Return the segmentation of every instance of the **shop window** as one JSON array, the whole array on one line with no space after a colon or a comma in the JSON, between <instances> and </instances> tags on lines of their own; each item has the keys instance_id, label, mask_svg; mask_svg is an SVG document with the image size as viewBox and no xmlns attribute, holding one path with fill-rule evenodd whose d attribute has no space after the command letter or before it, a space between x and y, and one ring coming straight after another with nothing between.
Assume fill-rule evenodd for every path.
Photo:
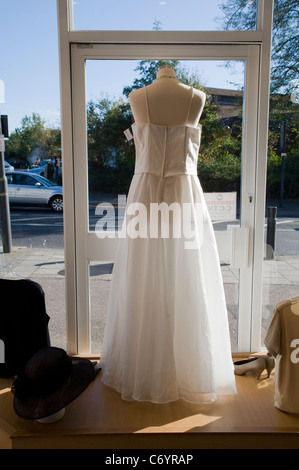
<instances>
[{"instance_id":1,"label":"shop window","mask_svg":"<svg viewBox=\"0 0 299 470\"><path fill-rule=\"evenodd\" d=\"M73 0L74 18L74 30L109 30L116 31L120 30L145 31L153 30L180 31L231 30L247 30L256 28L256 12L257 2L253 0L240 1L237 9L234 0L212 0L208 3L204 0L188 0L183 2L176 0L129 0L125 3L121 0L107 0L103 1L91 0L77 1Z\"/></svg>"}]
</instances>

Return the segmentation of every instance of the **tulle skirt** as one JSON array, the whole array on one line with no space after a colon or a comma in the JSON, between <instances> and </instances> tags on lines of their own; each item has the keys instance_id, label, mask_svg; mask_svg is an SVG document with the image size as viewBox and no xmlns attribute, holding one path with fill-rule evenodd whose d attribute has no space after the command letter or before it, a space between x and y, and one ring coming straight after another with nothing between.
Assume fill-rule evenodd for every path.
<instances>
[{"instance_id":1,"label":"tulle skirt","mask_svg":"<svg viewBox=\"0 0 299 470\"><path fill-rule=\"evenodd\" d=\"M163 178L147 173L135 174L128 195L125 220L123 224L119 249L113 269L107 319L101 356L103 383L117 390L124 400L150 401L156 403L165 403L181 399L194 403L209 403L215 401L220 394L232 394L236 392L225 298L220 266L214 232L198 177L191 175L179 175Z\"/></svg>"}]
</instances>

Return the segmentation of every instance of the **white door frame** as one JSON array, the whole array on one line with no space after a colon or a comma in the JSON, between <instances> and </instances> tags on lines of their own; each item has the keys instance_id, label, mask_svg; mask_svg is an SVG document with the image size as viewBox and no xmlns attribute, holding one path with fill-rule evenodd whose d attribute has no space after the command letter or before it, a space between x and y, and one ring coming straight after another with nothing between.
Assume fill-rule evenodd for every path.
<instances>
[{"instance_id":1,"label":"white door frame","mask_svg":"<svg viewBox=\"0 0 299 470\"><path fill-rule=\"evenodd\" d=\"M177 58L183 60L209 59L214 60L241 59L246 61L246 79L243 126L246 131L243 136L243 169L241 220L241 231L236 238L242 243L248 232L248 263L240 271L240 306L238 342L238 351L252 351L258 349L260 340L261 288L263 251L267 139L270 49L273 0L260 1L257 31L237 32L142 32L73 31L72 24L71 2L67 0L58 0L61 91L62 137L63 159L65 257L66 269L66 302L68 349L69 353L90 354L89 277L89 261L95 260L110 261L114 259L116 239L99 240L94 233L88 233L87 155L86 132L85 69L84 64L86 59L116 59Z\"/></svg>"}]
</instances>

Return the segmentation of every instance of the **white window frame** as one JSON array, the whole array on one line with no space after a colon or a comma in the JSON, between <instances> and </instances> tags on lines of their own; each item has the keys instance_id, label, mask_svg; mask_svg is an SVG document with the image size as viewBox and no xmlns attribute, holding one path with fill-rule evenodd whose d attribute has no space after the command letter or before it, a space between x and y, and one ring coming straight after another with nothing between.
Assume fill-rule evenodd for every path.
<instances>
[{"instance_id":1,"label":"white window frame","mask_svg":"<svg viewBox=\"0 0 299 470\"><path fill-rule=\"evenodd\" d=\"M174 32L154 31L75 31L73 27L72 0L57 0L60 64L61 112L63 163L64 207L64 234L66 277L67 350L73 354L90 354L88 262L95 259L111 261L114 257L115 247L110 239L100 240L93 234L88 232L87 176L86 159L78 156L82 150L86 153L86 131L84 123L86 103L80 80L85 80L83 63L87 58L128 59L148 58L217 59L239 58L246 60L245 121L247 131L243 136L243 153L252 152L252 162L248 157L242 170L246 176L242 185L242 228L249 228L248 253L249 264L240 271L240 301L241 310L238 327L238 351L257 351L260 346L260 337L262 302L262 269L264 238L264 223L267 147L269 80L273 0L259 0L257 30L253 31ZM253 203L249 203L249 196L253 196ZM82 193L78 198L79 188Z\"/></svg>"}]
</instances>

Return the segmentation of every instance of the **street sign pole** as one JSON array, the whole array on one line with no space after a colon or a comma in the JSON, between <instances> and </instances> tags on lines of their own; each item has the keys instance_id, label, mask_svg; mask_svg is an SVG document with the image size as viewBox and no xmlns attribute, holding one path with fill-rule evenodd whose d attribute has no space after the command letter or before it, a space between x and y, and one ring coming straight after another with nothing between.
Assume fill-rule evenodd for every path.
<instances>
[{"instance_id":1,"label":"street sign pole","mask_svg":"<svg viewBox=\"0 0 299 470\"><path fill-rule=\"evenodd\" d=\"M10 218L9 202L8 195L7 180L5 172L5 168L4 157L5 146L4 135L2 134L1 115L0 113L0 208L2 223L1 225L3 250L4 253L11 253L12 251L11 227Z\"/></svg>"},{"instance_id":2,"label":"street sign pole","mask_svg":"<svg viewBox=\"0 0 299 470\"><path fill-rule=\"evenodd\" d=\"M285 157L287 156L286 151L286 123L284 120L281 124L280 131L280 145L281 161L280 182L280 207L282 207L283 203L284 192L284 188L285 168Z\"/></svg>"}]
</instances>

